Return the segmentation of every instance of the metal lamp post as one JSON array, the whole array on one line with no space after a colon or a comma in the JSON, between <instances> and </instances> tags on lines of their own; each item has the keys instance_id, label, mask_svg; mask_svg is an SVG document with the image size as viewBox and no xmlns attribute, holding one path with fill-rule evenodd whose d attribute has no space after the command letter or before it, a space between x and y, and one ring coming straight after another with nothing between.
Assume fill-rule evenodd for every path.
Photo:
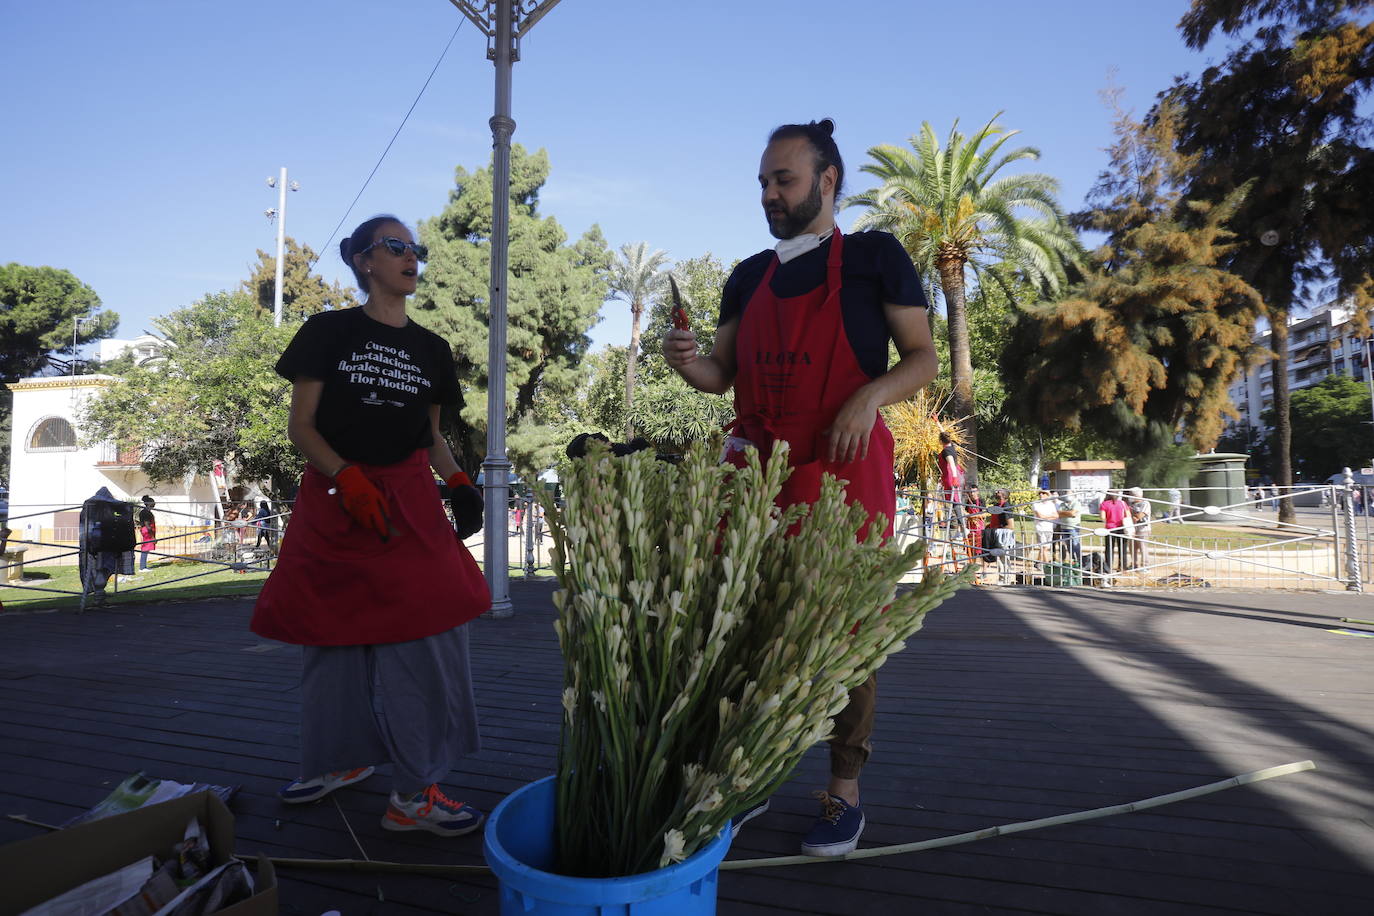
<instances>
[{"instance_id":1,"label":"metal lamp post","mask_svg":"<svg viewBox=\"0 0 1374 916\"><path fill-rule=\"evenodd\" d=\"M504 618L514 615L509 589L507 511L511 464L506 455L507 278L508 274L510 141L516 125L511 116L512 64L519 59L519 41L560 0L449 0L488 40L487 56L495 65L495 111L489 122L493 137L493 225L491 241L487 441L487 454L483 463L485 507L484 564L493 602L487 617Z\"/></svg>"},{"instance_id":2,"label":"metal lamp post","mask_svg":"<svg viewBox=\"0 0 1374 916\"><path fill-rule=\"evenodd\" d=\"M1370 391L1371 397L1371 422L1374 423L1374 362L1371 362L1370 355L1370 336L1363 339L1364 354L1365 358L1364 363L1364 375ZM1371 467L1374 467L1374 458L1371 458Z\"/></svg>"},{"instance_id":3,"label":"metal lamp post","mask_svg":"<svg viewBox=\"0 0 1374 916\"><path fill-rule=\"evenodd\" d=\"M74 317L73 334L73 340L71 366L71 375L74 380L76 371L79 328L81 324L97 321L98 316L92 315L84 317Z\"/></svg>"},{"instance_id":4,"label":"metal lamp post","mask_svg":"<svg viewBox=\"0 0 1374 916\"><path fill-rule=\"evenodd\" d=\"M270 208L265 212L268 218L277 220L277 243L274 294L274 321L276 326L280 326L282 320L285 243L285 229L286 197L288 189L292 191L299 191L299 182L291 182L288 187L286 166L280 169L280 178L268 177L265 182L269 188L279 187L279 200L278 207L274 209Z\"/></svg>"}]
</instances>

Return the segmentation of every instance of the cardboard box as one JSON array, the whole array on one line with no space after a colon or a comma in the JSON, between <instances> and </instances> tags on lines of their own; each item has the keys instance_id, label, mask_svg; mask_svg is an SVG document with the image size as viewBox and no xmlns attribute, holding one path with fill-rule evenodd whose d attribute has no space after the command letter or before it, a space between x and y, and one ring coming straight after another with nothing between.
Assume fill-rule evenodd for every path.
<instances>
[{"instance_id":1,"label":"cardboard box","mask_svg":"<svg viewBox=\"0 0 1374 916\"><path fill-rule=\"evenodd\" d=\"M209 838L212 860L217 865L230 860L234 845L234 818L224 804L211 792L202 792L0 847L0 882L4 882L0 899L0 916L13 916L80 885L151 855L164 856L182 837L188 821L198 816ZM274 916L279 912L274 868L261 856L254 874L256 893L252 898L218 912L224 916Z\"/></svg>"}]
</instances>

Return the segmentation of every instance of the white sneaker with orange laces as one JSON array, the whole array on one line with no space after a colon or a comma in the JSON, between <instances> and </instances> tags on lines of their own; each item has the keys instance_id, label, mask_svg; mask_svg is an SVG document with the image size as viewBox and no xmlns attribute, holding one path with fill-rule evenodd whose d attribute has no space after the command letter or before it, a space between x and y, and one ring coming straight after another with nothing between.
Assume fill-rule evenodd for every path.
<instances>
[{"instance_id":1,"label":"white sneaker with orange laces","mask_svg":"<svg viewBox=\"0 0 1374 916\"><path fill-rule=\"evenodd\" d=\"M390 796L389 806L382 820L382 828L395 831L424 830L442 836L449 837L463 835L475 830L484 823L485 815L472 806L446 798L436 783L409 797L402 796L393 791Z\"/></svg>"}]
</instances>

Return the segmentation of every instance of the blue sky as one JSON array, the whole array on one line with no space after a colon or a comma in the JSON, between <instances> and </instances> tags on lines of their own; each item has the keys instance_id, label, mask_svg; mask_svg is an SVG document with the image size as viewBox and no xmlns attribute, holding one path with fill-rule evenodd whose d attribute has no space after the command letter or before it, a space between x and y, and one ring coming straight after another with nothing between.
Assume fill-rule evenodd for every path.
<instances>
[{"instance_id":1,"label":"blue sky","mask_svg":"<svg viewBox=\"0 0 1374 916\"><path fill-rule=\"evenodd\" d=\"M527 37L514 76L515 142L549 151L553 170L540 202L573 237L597 222L613 247L644 240L680 259L711 252L727 262L771 245L757 200L756 168L767 132L778 123L833 116L852 192L870 186L858 169L875 143L903 143L927 119L943 137L954 119L973 129L995 114L1044 155L1033 168L1060 178L1065 207L1076 208L1104 164L1111 123L1098 92L1112 80L1125 89L1125 103L1142 112L1176 74L1200 71L1221 48L1200 55L1184 48L1175 27L1188 1L985 0L972 4L877 0L854 5L814 2L562 0ZM258 248L273 250L276 229L262 214L277 201L263 180L284 165L303 188L288 199L287 233L319 250L354 197L462 17L448 0L244 0L231 4L141 0L8 4L4 16L5 52L0 58L9 128L0 158L0 261L67 268L95 289L127 338L151 326L151 319L246 278ZM388 210L412 223L442 210L458 164L474 170L489 160L493 70L481 35L467 23L347 225ZM626 308L612 301L592 334L595 345L628 341ZM345 279L335 241L319 266L329 279Z\"/></svg>"}]
</instances>

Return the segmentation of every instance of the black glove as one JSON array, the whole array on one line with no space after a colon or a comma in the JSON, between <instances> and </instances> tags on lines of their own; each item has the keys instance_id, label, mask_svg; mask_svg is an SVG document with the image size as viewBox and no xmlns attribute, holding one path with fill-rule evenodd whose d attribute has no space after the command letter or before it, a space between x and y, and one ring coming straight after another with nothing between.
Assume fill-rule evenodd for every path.
<instances>
[{"instance_id":1,"label":"black glove","mask_svg":"<svg viewBox=\"0 0 1374 916\"><path fill-rule=\"evenodd\" d=\"M598 441L608 446L613 457L624 457L653 447L652 443L642 437L638 437L628 443L611 443L603 433L581 433L570 441L565 451L568 457L572 459L579 459L586 456L588 445L591 441Z\"/></svg>"},{"instance_id":2,"label":"black glove","mask_svg":"<svg viewBox=\"0 0 1374 916\"><path fill-rule=\"evenodd\" d=\"M457 533L461 539L465 539L481 530L483 526L484 498L481 492L474 486L464 472L460 471L448 478L446 483L449 488L449 501Z\"/></svg>"}]
</instances>

